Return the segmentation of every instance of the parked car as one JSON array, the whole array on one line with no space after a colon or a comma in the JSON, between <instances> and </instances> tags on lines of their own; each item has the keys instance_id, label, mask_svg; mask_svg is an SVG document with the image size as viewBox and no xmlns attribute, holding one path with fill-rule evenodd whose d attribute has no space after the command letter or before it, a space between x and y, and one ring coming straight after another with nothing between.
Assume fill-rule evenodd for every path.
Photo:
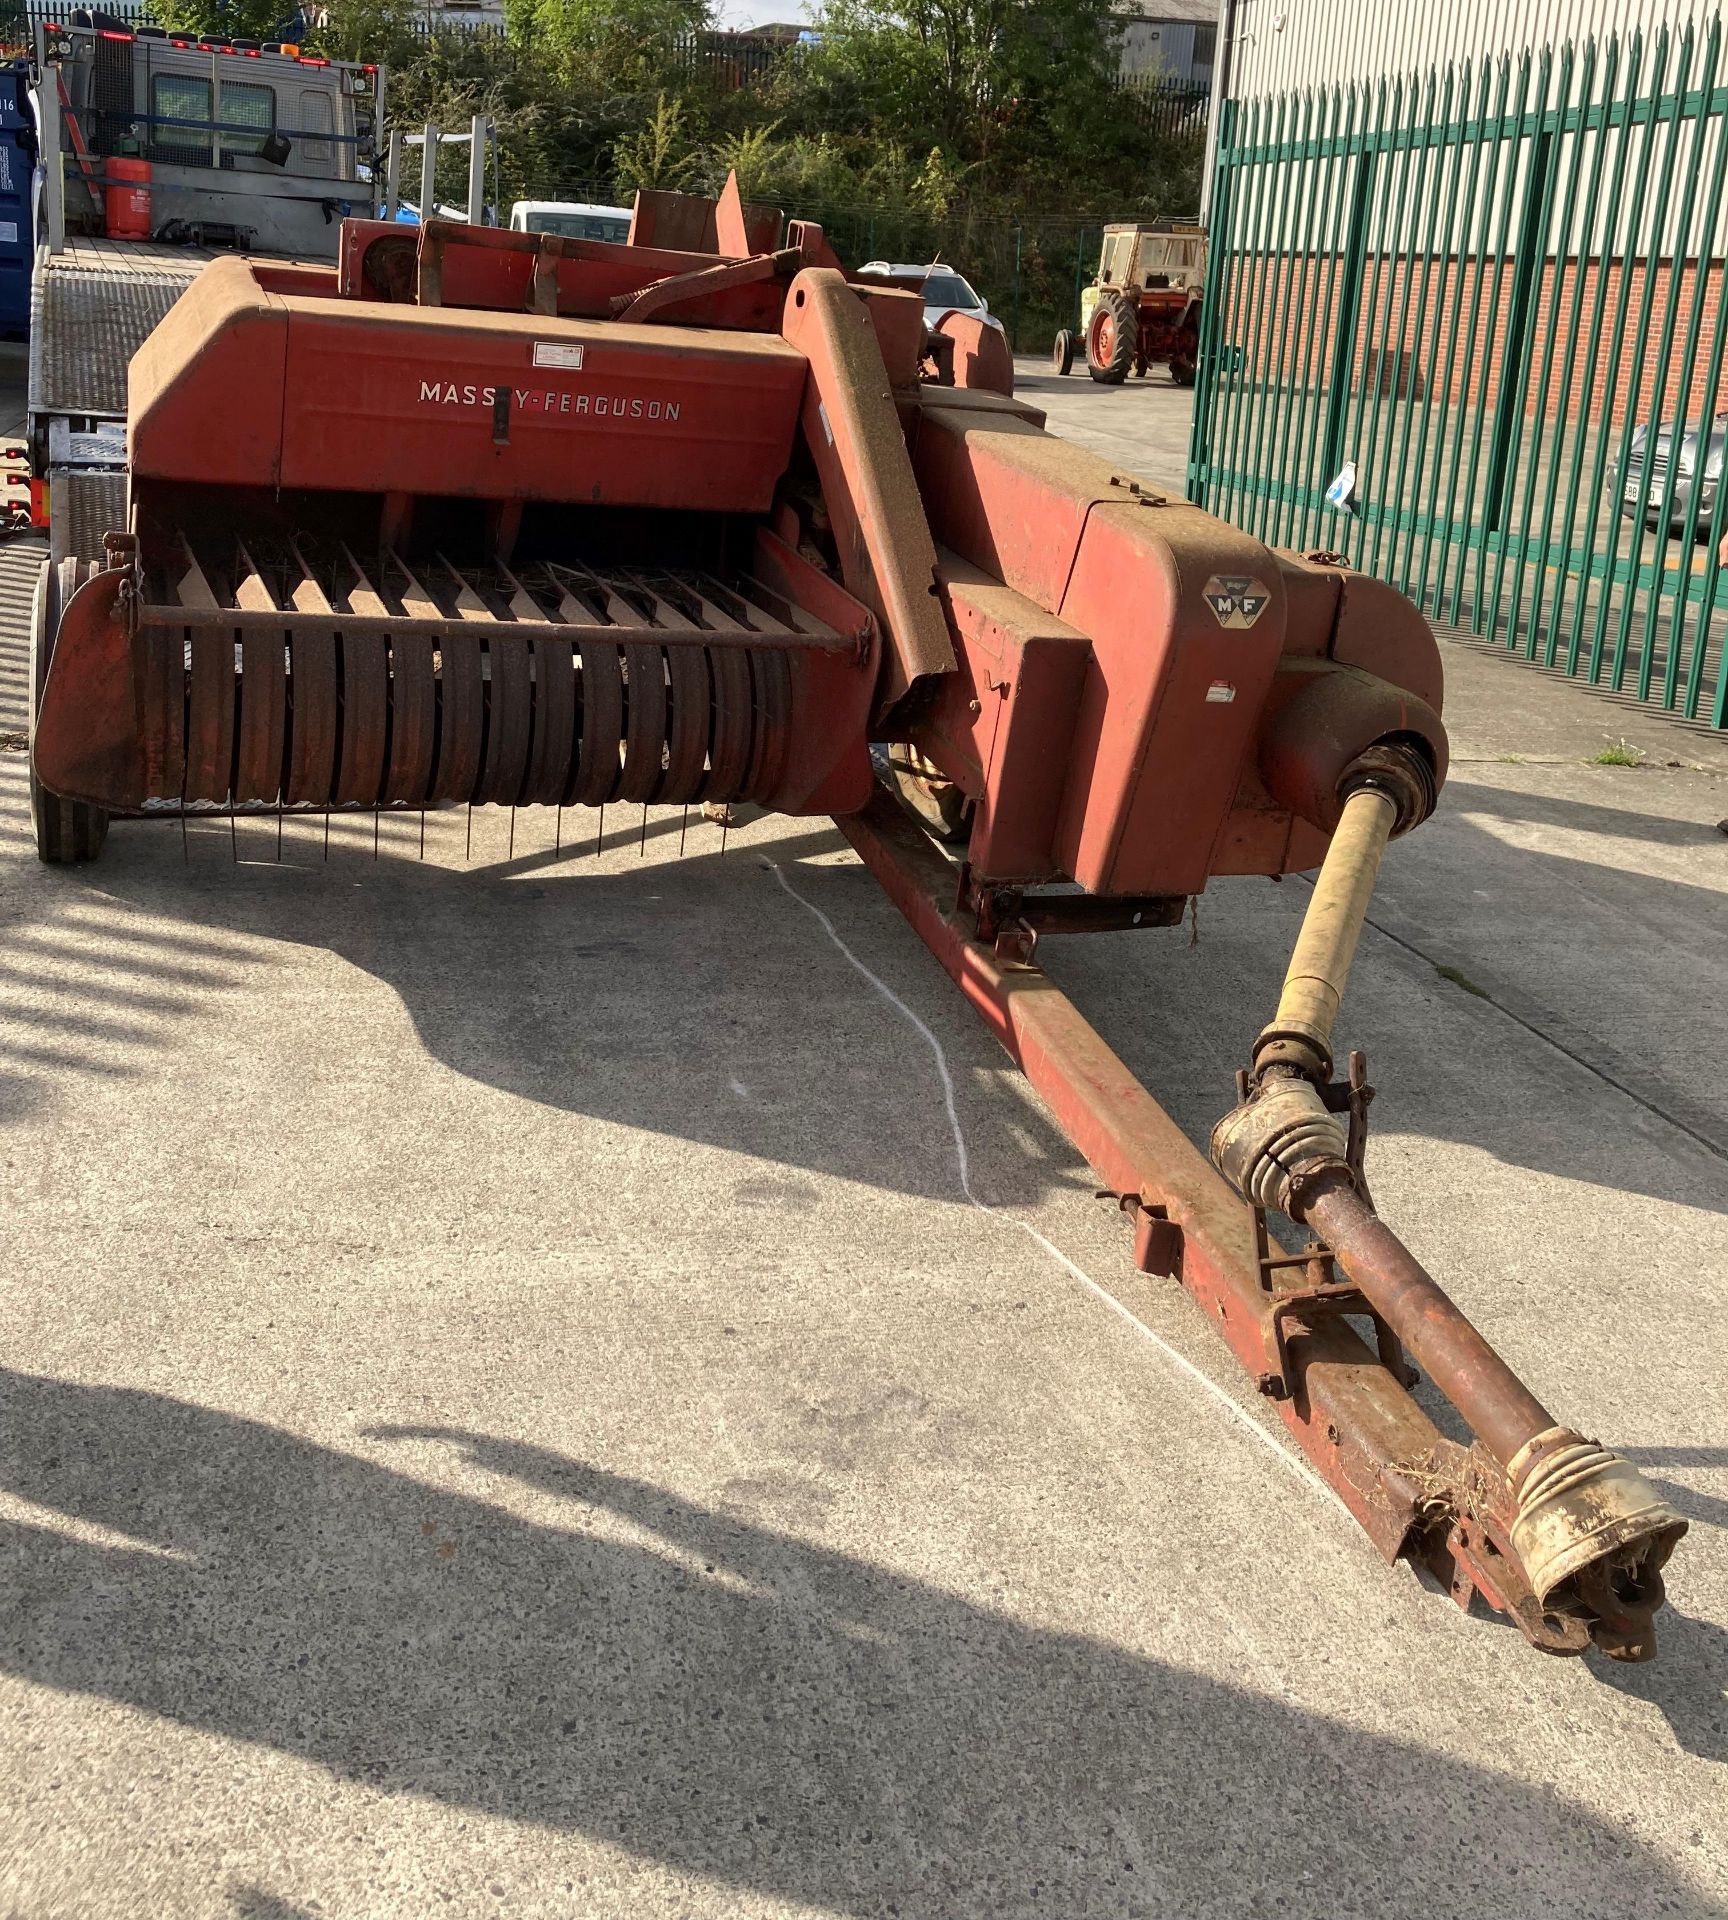
<instances>
[{"instance_id":1,"label":"parked car","mask_svg":"<svg viewBox=\"0 0 1728 1920\"><path fill-rule=\"evenodd\" d=\"M1707 539L1714 512L1728 438L1728 415L1715 415L1706 440L1701 474L1698 460L1702 423L1687 423L1680 431L1679 453L1674 455L1675 422L1663 420L1655 430L1653 448L1650 424L1638 424L1632 435L1618 488L1622 516L1635 517L1639 510L1639 497L1646 490L1643 521L1653 530L1660 529L1664 495L1669 483L1669 465L1673 460L1673 477L1667 527L1669 535L1684 535L1696 491L1696 538Z\"/></svg>"},{"instance_id":2,"label":"parked car","mask_svg":"<svg viewBox=\"0 0 1728 1920\"><path fill-rule=\"evenodd\" d=\"M875 276L919 287L923 293L926 325L933 327L951 310L973 313L998 332L1005 331L1000 321L990 313L987 303L962 275L944 263L912 264L877 260L866 263L859 271L860 275Z\"/></svg>"},{"instance_id":3,"label":"parked car","mask_svg":"<svg viewBox=\"0 0 1728 1920\"><path fill-rule=\"evenodd\" d=\"M627 243L632 216L629 208L598 204L524 200L513 203L509 224L512 231L542 233L619 244Z\"/></svg>"}]
</instances>

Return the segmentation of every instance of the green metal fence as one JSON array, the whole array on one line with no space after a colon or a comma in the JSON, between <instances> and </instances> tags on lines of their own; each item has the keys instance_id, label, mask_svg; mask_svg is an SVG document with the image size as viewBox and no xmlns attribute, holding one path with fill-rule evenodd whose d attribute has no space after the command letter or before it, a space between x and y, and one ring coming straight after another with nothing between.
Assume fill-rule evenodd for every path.
<instances>
[{"instance_id":1,"label":"green metal fence","mask_svg":"<svg viewBox=\"0 0 1728 1920\"><path fill-rule=\"evenodd\" d=\"M1681 32L1633 33L1339 89L1227 104L1220 119L1209 274L1189 476L1190 497L1278 546L1333 550L1410 592L1434 619L1495 639L1546 665L1723 728L1728 722L1725 436L1723 290L1728 234L1728 81L1720 19Z\"/></svg>"}]
</instances>

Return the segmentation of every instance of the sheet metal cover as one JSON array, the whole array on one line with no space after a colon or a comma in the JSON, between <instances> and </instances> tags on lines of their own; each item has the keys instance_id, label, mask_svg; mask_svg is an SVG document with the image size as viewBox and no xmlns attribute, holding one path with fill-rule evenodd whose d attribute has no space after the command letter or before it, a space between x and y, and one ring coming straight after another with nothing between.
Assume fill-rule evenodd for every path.
<instances>
[{"instance_id":1,"label":"sheet metal cover","mask_svg":"<svg viewBox=\"0 0 1728 1920\"><path fill-rule=\"evenodd\" d=\"M185 273L162 269L118 272L54 263L38 276L33 292L30 361L30 405L33 413L126 417L128 361L190 283L202 261L187 260Z\"/></svg>"}]
</instances>

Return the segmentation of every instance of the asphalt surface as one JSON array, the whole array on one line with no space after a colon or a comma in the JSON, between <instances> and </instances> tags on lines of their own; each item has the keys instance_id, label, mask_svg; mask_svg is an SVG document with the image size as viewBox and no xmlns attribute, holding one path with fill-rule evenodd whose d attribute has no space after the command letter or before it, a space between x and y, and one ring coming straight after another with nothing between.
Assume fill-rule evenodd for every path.
<instances>
[{"instance_id":1,"label":"asphalt surface","mask_svg":"<svg viewBox=\"0 0 1728 1920\"><path fill-rule=\"evenodd\" d=\"M1440 815L1392 854L1343 1022L1381 1087L1369 1165L1379 1204L1561 1416L1626 1448L1689 1515L1657 1665L1551 1661L1377 1558L1353 1524L1294 1468L1251 1392L1184 1294L1127 1272L1122 1228L1034 1099L832 830L767 819L728 836L669 814L585 816L444 816L384 823L244 825L119 824L100 865L72 874L38 868L27 840L21 701L30 544L0 552L0 1061L7 1234L0 1452L0 1911L17 1916L671 1915L1609 1917L1728 1915L1728 1391L1728 1141L1722 1138L1728 784L1716 744L1476 655L1458 660L1457 766ZM1208 892L1196 928L1069 942L1051 967L1196 1137L1210 1125L1276 989L1305 889L1238 881ZM1589 767L1597 741L1638 727L1682 766ZM933 1042L951 1073L978 1208L965 1200ZM1038 1249L1029 1222L1129 1309L1127 1319Z\"/></svg>"}]
</instances>

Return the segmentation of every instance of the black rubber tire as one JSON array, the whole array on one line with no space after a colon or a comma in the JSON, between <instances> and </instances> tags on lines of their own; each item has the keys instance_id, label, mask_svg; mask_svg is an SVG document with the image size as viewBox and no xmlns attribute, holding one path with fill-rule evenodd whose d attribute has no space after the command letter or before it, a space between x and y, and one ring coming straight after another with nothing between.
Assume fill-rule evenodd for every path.
<instances>
[{"instance_id":1,"label":"black rubber tire","mask_svg":"<svg viewBox=\"0 0 1728 1920\"><path fill-rule=\"evenodd\" d=\"M1195 363L1190 360L1172 360L1170 364L1170 373L1173 384L1179 387L1190 388L1196 384L1197 370Z\"/></svg>"},{"instance_id":2,"label":"black rubber tire","mask_svg":"<svg viewBox=\"0 0 1728 1920\"><path fill-rule=\"evenodd\" d=\"M1089 372L1094 381L1104 384L1122 384L1126 379L1138 352L1139 326L1136 308L1119 288L1108 287L1101 289L1087 329L1086 349Z\"/></svg>"},{"instance_id":3,"label":"black rubber tire","mask_svg":"<svg viewBox=\"0 0 1728 1920\"><path fill-rule=\"evenodd\" d=\"M1054 372L1060 376L1066 376L1072 369L1075 343L1073 331L1066 329L1057 331L1052 350L1052 364Z\"/></svg>"},{"instance_id":4,"label":"black rubber tire","mask_svg":"<svg viewBox=\"0 0 1728 1920\"><path fill-rule=\"evenodd\" d=\"M32 740L29 779L30 808L38 859L47 865L73 865L92 861L99 855L106 838L110 814L105 809L52 794L37 780L34 762L34 737L37 714L63 606L84 578L83 563L71 558L60 563L45 562L35 590L31 631L30 726Z\"/></svg>"}]
</instances>

